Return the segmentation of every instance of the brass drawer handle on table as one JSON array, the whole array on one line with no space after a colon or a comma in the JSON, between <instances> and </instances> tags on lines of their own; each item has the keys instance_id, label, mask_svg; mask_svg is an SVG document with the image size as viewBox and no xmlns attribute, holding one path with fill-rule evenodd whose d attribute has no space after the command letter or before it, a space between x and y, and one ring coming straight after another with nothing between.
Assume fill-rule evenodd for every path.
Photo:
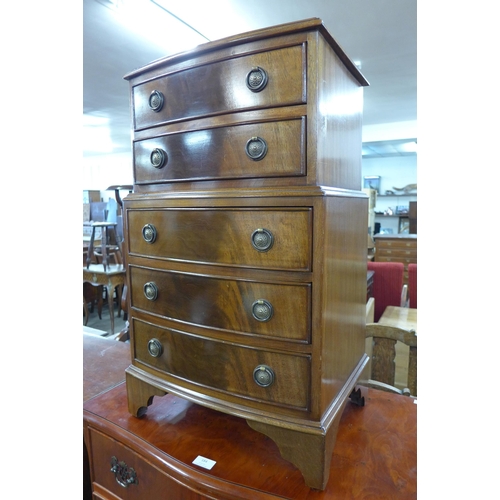
<instances>
[{"instance_id":1,"label":"brass drawer handle on table","mask_svg":"<svg viewBox=\"0 0 500 500\"><path fill-rule=\"evenodd\" d=\"M128 467L124 461L119 461L114 455L111 459L111 472L113 472L116 480L119 485L126 488L130 485L137 485L138 481L136 471L132 467Z\"/></svg>"},{"instance_id":2,"label":"brass drawer handle on table","mask_svg":"<svg viewBox=\"0 0 500 500\"><path fill-rule=\"evenodd\" d=\"M147 299L151 301L155 301L157 299L158 295L158 289L157 285L153 282L146 282L143 288L144 294Z\"/></svg>"},{"instance_id":3,"label":"brass drawer handle on table","mask_svg":"<svg viewBox=\"0 0 500 500\"><path fill-rule=\"evenodd\" d=\"M146 242L151 244L155 242L157 235L157 231L154 225L148 223L143 227L142 232L143 238Z\"/></svg>"},{"instance_id":4,"label":"brass drawer handle on table","mask_svg":"<svg viewBox=\"0 0 500 500\"><path fill-rule=\"evenodd\" d=\"M253 92L259 92L263 90L266 86L268 82L268 75L266 71L262 68L257 66L252 68L250 72L247 74L246 81L247 87Z\"/></svg>"},{"instance_id":5,"label":"brass drawer handle on table","mask_svg":"<svg viewBox=\"0 0 500 500\"><path fill-rule=\"evenodd\" d=\"M167 153L163 150L159 148L155 148L151 153L150 157L150 161L154 168L160 169L164 167L168 161L168 157Z\"/></svg>"},{"instance_id":6,"label":"brass drawer handle on table","mask_svg":"<svg viewBox=\"0 0 500 500\"><path fill-rule=\"evenodd\" d=\"M274 371L269 366L265 365L260 365L255 368L253 372L253 376L255 383L261 387L266 387L270 386L274 382L275 376Z\"/></svg>"},{"instance_id":7,"label":"brass drawer handle on table","mask_svg":"<svg viewBox=\"0 0 500 500\"><path fill-rule=\"evenodd\" d=\"M153 91L150 95L148 103L150 108L154 111L157 112L161 111L162 108L164 103L164 96L161 92L157 90L153 90Z\"/></svg>"},{"instance_id":8,"label":"brass drawer handle on table","mask_svg":"<svg viewBox=\"0 0 500 500\"><path fill-rule=\"evenodd\" d=\"M251 137L247 142L245 146L245 151L248 157L255 161L261 160L266 156L268 148L266 141L260 137Z\"/></svg>"},{"instance_id":9,"label":"brass drawer handle on table","mask_svg":"<svg viewBox=\"0 0 500 500\"><path fill-rule=\"evenodd\" d=\"M261 322L265 322L270 320L273 315L273 307L271 303L263 299L259 299L252 304L252 314L255 319Z\"/></svg>"}]
</instances>

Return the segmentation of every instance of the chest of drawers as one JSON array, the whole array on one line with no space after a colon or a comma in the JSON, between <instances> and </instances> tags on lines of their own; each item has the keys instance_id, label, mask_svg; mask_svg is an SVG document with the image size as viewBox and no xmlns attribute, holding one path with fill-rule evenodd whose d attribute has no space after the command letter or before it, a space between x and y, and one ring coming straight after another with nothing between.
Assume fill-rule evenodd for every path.
<instances>
[{"instance_id":1,"label":"chest of drawers","mask_svg":"<svg viewBox=\"0 0 500 500\"><path fill-rule=\"evenodd\" d=\"M246 419L250 426L275 440L283 457L299 467L308 486L324 490L341 413L367 360L364 350L364 322L366 295L366 214L369 202L361 189L361 137L362 87L368 84L317 18L249 33L206 44L191 51L156 61L126 76L131 86L135 192L124 199L124 226L129 305L132 362L126 373L129 412L143 417L154 397L171 393L207 407Z\"/></svg>"},{"instance_id":2,"label":"chest of drawers","mask_svg":"<svg viewBox=\"0 0 500 500\"><path fill-rule=\"evenodd\" d=\"M417 263L417 235L409 234L403 235L376 235L374 239L376 247L375 261L380 262L400 262L404 264L404 271L403 280L404 284L408 284L408 264L413 263Z\"/></svg>"}]
</instances>

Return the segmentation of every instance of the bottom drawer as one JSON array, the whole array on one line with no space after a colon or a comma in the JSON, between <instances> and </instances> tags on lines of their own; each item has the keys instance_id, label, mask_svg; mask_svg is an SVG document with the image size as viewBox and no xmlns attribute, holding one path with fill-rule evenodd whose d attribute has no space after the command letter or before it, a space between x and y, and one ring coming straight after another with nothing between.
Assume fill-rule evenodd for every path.
<instances>
[{"instance_id":1,"label":"bottom drawer","mask_svg":"<svg viewBox=\"0 0 500 500\"><path fill-rule=\"evenodd\" d=\"M166 498L192 500L204 500L209 499L184 487L150 464L142 457L124 445L94 429L90 429L91 457L93 476L93 482L94 498L111 499L119 498L125 500L142 500L160 498Z\"/></svg>"},{"instance_id":2,"label":"bottom drawer","mask_svg":"<svg viewBox=\"0 0 500 500\"><path fill-rule=\"evenodd\" d=\"M207 387L252 399L305 410L309 409L310 365L310 356L290 354L242 346L196 336L173 329L160 327L132 318L133 334L133 352L136 360L170 375L196 384L202 388Z\"/></svg>"}]
</instances>

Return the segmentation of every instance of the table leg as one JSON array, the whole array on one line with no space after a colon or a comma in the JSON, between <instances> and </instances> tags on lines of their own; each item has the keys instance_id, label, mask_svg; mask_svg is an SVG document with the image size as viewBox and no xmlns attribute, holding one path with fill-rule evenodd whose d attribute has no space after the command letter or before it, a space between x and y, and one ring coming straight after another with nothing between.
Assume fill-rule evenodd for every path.
<instances>
[{"instance_id":1,"label":"table leg","mask_svg":"<svg viewBox=\"0 0 500 500\"><path fill-rule=\"evenodd\" d=\"M111 335L115 334L114 333L114 312L113 307L114 297L114 293L115 285L113 284L109 284L106 286L108 299L108 304L110 316L111 328Z\"/></svg>"}]
</instances>

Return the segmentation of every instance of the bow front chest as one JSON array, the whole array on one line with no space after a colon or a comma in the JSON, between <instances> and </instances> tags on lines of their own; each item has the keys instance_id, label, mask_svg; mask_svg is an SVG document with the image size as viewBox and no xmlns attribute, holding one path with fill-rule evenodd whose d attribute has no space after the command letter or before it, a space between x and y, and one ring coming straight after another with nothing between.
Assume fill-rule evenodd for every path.
<instances>
[{"instance_id":1,"label":"bow front chest","mask_svg":"<svg viewBox=\"0 0 500 500\"><path fill-rule=\"evenodd\" d=\"M247 33L202 45L193 50L159 60L124 77L130 82L133 124L134 193L124 199L124 224L132 362L126 373L129 412L141 417L155 396L171 393L199 404L246 419L250 426L274 439L284 457L300 469L309 487L324 489L341 413L366 362L364 331L366 292L366 242L368 199L361 190L361 142L362 88L367 82L318 19L313 19Z\"/></svg>"}]
</instances>

